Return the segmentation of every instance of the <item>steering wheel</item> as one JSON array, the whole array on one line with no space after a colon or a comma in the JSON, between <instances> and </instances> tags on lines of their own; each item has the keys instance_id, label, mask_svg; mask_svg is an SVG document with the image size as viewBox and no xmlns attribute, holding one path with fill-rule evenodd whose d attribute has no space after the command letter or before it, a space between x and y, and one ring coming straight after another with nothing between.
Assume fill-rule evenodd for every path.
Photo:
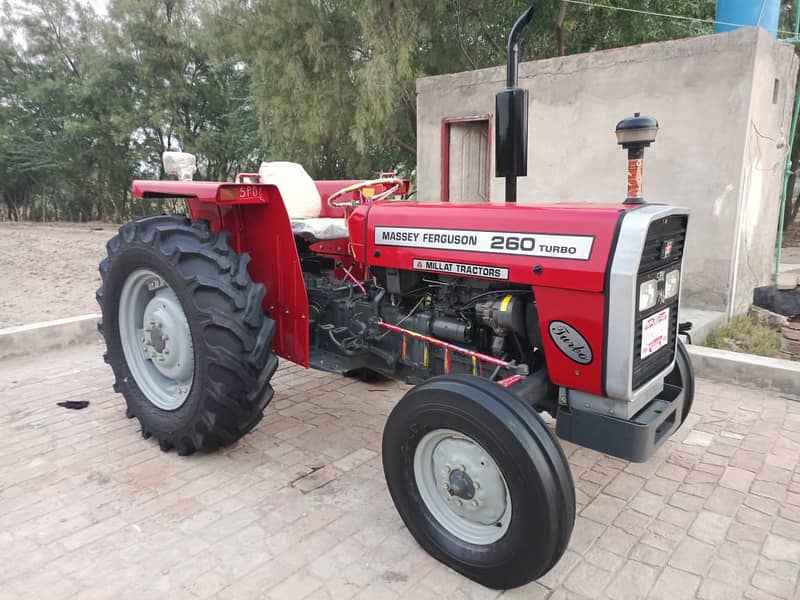
<instances>
[{"instance_id":1,"label":"steering wheel","mask_svg":"<svg viewBox=\"0 0 800 600\"><path fill-rule=\"evenodd\" d=\"M405 182L404 180L396 177L386 177L377 179L357 182L338 190L329 196L327 201L329 206L338 208L345 207L352 207L354 203L351 201L337 202L336 199L350 193L364 188L381 185L390 185L388 189L371 197L371 201L376 201L384 199L390 196L398 190Z\"/></svg>"}]
</instances>

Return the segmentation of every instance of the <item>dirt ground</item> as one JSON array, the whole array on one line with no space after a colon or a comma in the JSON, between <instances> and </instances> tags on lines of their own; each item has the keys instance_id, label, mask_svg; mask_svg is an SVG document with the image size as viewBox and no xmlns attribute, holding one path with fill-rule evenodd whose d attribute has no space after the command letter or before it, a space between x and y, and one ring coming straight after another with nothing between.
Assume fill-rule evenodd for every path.
<instances>
[{"instance_id":1,"label":"dirt ground","mask_svg":"<svg viewBox=\"0 0 800 600\"><path fill-rule=\"evenodd\" d=\"M100 223L82 224L48 224L0 222L0 328L98 312L94 291L100 284L98 264L105 254L105 243L117 230L117 225Z\"/></svg>"}]
</instances>

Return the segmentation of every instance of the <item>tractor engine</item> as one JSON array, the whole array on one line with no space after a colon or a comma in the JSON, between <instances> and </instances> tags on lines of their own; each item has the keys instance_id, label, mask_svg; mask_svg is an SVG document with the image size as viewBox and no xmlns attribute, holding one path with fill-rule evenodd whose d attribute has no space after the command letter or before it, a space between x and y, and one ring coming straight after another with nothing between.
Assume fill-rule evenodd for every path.
<instances>
[{"instance_id":1,"label":"tractor engine","mask_svg":"<svg viewBox=\"0 0 800 600\"><path fill-rule=\"evenodd\" d=\"M301 256L309 301L311 361L314 366L330 371L363 373L363 369L417 383L434 375L446 373L468 373L500 379L516 372L527 372L542 366L536 352L541 343L536 308L530 287L439 274L376 267L370 271L372 277L360 285L337 277L334 261L311 255ZM489 364L470 355L427 341L426 337L507 362L511 368ZM407 337L385 328L384 323L417 333L420 337Z\"/></svg>"}]
</instances>

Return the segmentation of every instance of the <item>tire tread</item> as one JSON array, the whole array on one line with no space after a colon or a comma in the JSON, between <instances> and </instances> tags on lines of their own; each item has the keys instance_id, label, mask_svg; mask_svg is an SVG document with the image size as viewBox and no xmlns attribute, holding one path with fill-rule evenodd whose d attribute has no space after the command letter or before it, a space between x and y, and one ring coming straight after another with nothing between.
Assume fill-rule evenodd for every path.
<instances>
[{"instance_id":1,"label":"tire tread","mask_svg":"<svg viewBox=\"0 0 800 600\"><path fill-rule=\"evenodd\" d=\"M237 253L231 248L227 232L212 234L207 222L192 222L183 215L160 215L126 223L106 245L108 256L100 262L99 270L103 284L95 293L103 316L97 326L106 339L108 349L106 355L115 375L114 389L125 397L128 406L127 413L139 420L144 437L156 436L162 451L176 449L179 455L188 455L198 451L210 451L232 444L252 429L261 420L264 409L273 396L270 380L277 367L278 360L271 351L271 341L275 331L275 323L265 315L261 305L265 294L264 285L252 282L247 270L249 255ZM212 326L226 331L225 337L236 341L225 345L213 345L204 337L194 342L204 344L209 364L215 364L218 368L206 370L205 388L199 408L183 426L173 431L162 430L145 411L137 411L135 402L131 402L133 380L129 374L121 348L112 338L115 333L108 331L110 323L116 324L116 305L105 292L108 280L120 256L130 249L143 247L155 252L170 266L171 274L180 280L191 296L201 330ZM202 300L196 293L203 288ZM212 370L217 379L212 381Z\"/></svg>"}]
</instances>

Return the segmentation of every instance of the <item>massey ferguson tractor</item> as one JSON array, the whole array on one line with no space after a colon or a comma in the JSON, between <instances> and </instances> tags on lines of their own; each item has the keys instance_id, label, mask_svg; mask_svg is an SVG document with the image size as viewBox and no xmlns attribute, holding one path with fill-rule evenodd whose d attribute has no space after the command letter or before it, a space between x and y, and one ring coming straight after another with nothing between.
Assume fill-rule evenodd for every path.
<instances>
[{"instance_id":1,"label":"massey ferguson tractor","mask_svg":"<svg viewBox=\"0 0 800 600\"><path fill-rule=\"evenodd\" d=\"M567 546L575 518L575 493L568 463L556 437L630 461L646 461L684 422L694 397L694 378L689 357L678 336L679 295L688 210L643 201L641 187L643 150L655 139L656 119L635 115L617 124L617 140L628 152L628 198L620 204L515 204L517 177L526 175L528 94L517 86L517 37L531 18L530 9L519 18L508 39L508 86L496 96L496 175L506 178L506 203L464 205L406 200L410 183L391 174L365 181L313 181L298 164L264 162L258 174L240 173L233 182L192 182L192 156L167 152L164 165L177 181L133 181L136 198L185 198L189 215L158 215L125 224L107 244L108 256L99 264L103 283L97 293L115 390L125 396L128 417L139 419L142 435L181 455L211 451L235 442L256 427L273 395L270 381L280 358L331 373L397 378L414 384L391 412L383 432L382 461L391 498L411 534L428 553L466 576L491 588L512 588L540 577L555 565ZM540 415L544 411L555 419L555 436Z\"/></svg>"}]
</instances>

